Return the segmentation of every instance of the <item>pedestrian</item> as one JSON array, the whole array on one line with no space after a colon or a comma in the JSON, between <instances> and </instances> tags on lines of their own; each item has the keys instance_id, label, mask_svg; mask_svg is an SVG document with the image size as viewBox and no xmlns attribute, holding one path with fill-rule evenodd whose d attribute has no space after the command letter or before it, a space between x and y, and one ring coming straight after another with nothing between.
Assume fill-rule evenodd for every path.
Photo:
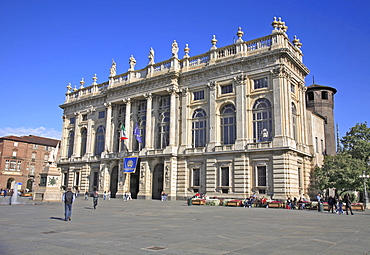
<instances>
[{"instance_id":1,"label":"pedestrian","mask_svg":"<svg viewBox=\"0 0 370 255\"><path fill-rule=\"evenodd\" d=\"M131 194L130 190L127 194L127 200L132 200Z\"/></svg>"},{"instance_id":2,"label":"pedestrian","mask_svg":"<svg viewBox=\"0 0 370 255\"><path fill-rule=\"evenodd\" d=\"M166 201L167 199L167 194L163 191L162 190L161 197L161 201Z\"/></svg>"},{"instance_id":3,"label":"pedestrian","mask_svg":"<svg viewBox=\"0 0 370 255\"><path fill-rule=\"evenodd\" d=\"M338 201L338 208L337 213L339 214L343 214L343 200L341 196L339 196Z\"/></svg>"},{"instance_id":4,"label":"pedestrian","mask_svg":"<svg viewBox=\"0 0 370 255\"><path fill-rule=\"evenodd\" d=\"M89 194L89 193L86 189L85 194L85 200L88 200Z\"/></svg>"},{"instance_id":5,"label":"pedestrian","mask_svg":"<svg viewBox=\"0 0 370 255\"><path fill-rule=\"evenodd\" d=\"M71 221L72 205L72 204L75 200L75 196L73 192L72 193L71 188L69 188L66 190L68 191L63 194L62 201L64 202L65 206L65 221Z\"/></svg>"},{"instance_id":6,"label":"pedestrian","mask_svg":"<svg viewBox=\"0 0 370 255\"><path fill-rule=\"evenodd\" d=\"M125 202L127 199L127 192L128 191L124 192L123 199Z\"/></svg>"},{"instance_id":7,"label":"pedestrian","mask_svg":"<svg viewBox=\"0 0 370 255\"><path fill-rule=\"evenodd\" d=\"M107 196L107 194L105 190L103 194L103 199L106 200Z\"/></svg>"},{"instance_id":8,"label":"pedestrian","mask_svg":"<svg viewBox=\"0 0 370 255\"><path fill-rule=\"evenodd\" d=\"M111 191L109 190L107 194L108 198L109 201L111 198Z\"/></svg>"},{"instance_id":9,"label":"pedestrian","mask_svg":"<svg viewBox=\"0 0 370 255\"><path fill-rule=\"evenodd\" d=\"M98 198L99 196L98 191L95 191L93 198L93 206L95 210L98 204Z\"/></svg>"},{"instance_id":10,"label":"pedestrian","mask_svg":"<svg viewBox=\"0 0 370 255\"><path fill-rule=\"evenodd\" d=\"M9 197L9 205L13 204L12 203L12 198L14 193L13 189L10 189L8 193Z\"/></svg>"},{"instance_id":11,"label":"pedestrian","mask_svg":"<svg viewBox=\"0 0 370 255\"><path fill-rule=\"evenodd\" d=\"M345 208L346 212L346 215L348 215L348 208L350 211L352 216L353 215L354 215L352 211L351 200L349 194L346 194L344 200L344 201L346 204Z\"/></svg>"},{"instance_id":12,"label":"pedestrian","mask_svg":"<svg viewBox=\"0 0 370 255\"><path fill-rule=\"evenodd\" d=\"M3 193L4 199L7 195L7 191L8 190L4 189Z\"/></svg>"}]
</instances>

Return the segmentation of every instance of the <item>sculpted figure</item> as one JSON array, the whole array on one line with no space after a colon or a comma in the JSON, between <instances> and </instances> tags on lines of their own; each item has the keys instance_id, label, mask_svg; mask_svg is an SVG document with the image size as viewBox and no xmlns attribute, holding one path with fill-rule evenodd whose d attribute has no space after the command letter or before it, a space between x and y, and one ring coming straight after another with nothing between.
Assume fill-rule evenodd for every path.
<instances>
[{"instance_id":1,"label":"sculpted figure","mask_svg":"<svg viewBox=\"0 0 370 255\"><path fill-rule=\"evenodd\" d=\"M172 44L172 57L176 57L177 59L178 55L178 52L179 48L178 50L178 45L175 39L174 42Z\"/></svg>"},{"instance_id":2,"label":"sculpted figure","mask_svg":"<svg viewBox=\"0 0 370 255\"><path fill-rule=\"evenodd\" d=\"M129 57L129 61L130 69L128 70L133 71L136 64L136 60L133 56L132 54L130 58Z\"/></svg>"},{"instance_id":3,"label":"sculpted figure","mask_svg":"<svg viewBox=\"0 0 370 255\"><path fill-rule=\"evenodd\" d=\"M151 46L150 51L148 56L149 60L149 64L154 64L154 51L152 47Z\"/></svg>"},{"instance_id":4,"label":"sculpted figure","mask_svg":"<svg viewBox=\"0 0 370 255\"><path fill-rule=\"evenodd\" d=\"M116 64L112 58L112 65L110 69L110 77L112 77L116 75Z\"/></svg>"}]
</instances>

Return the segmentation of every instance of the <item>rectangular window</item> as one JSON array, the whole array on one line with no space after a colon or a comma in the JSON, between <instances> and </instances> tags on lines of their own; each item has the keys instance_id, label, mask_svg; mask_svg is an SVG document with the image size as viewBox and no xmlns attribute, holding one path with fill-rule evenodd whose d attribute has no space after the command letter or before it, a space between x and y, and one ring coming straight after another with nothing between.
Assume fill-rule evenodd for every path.
<instances>
[{"instance_id":1,"label":"rectangular window","mask_svg":"<svg viewBox=\"0 0 370 255\"><path fill-rule=\"evenodd\" d=\"M98 112L98 118L100 119L105 118L105 111L102 111Z\"/></svg>"},{"instance_id":2,"label":"rectangular window","mask_svg":"<svg viewBox=\"0 0 370 255\"><path fill-rule=\"evenodd\" d=\"M33 144L33 149L38 149L38 145L37 144Z\"/></svg>"},{"instance_id":3,"label":"rectangular window","mask_svg":"<svg viewBox=\"0 0 370 255\"><path fill-rule=\"evenodd\" d=\"M314 93L312 92L308 92L308 100L310 101L314 100Z\"/></svg>"},{"instance_id":4,"label":"rectangular window","mask_svg":"<svg viewBox=\"0 0 370 255\"><path fill-rule=\"evenodd\" d=\"M204 98L204 90L201 91L193 92L193 99L194 101L199 100L205 99Z\"/></svg>"},{"instance_id":5,"label":"rectangular window","mask_svg":"<svg viewBox=\"0 0 370 255\"><path fill-rule=\"evenodd\" d=\"M266 166L257 166L257 186L267 186L267 181Z\"/></svg>"},{"instance_id":6,"label":"rectangular window","mask_svg":"<svg viewBox=\"0 0 370 255\"><path fill-rule=\"evenodd\" d=\"M80 172L76 172L75 175L75 186L78 186L80 181Z\"/></svg>"},{"instance_id":7,"label":"rectangular window","mask_svg":"<svg viewBox=\"0 0 370 255\"><path fill-rule=\"evenodd\" d=\"M291 84L291 92L294 93L295 93L295 85L293 84Z\"/></svg>"},{"instance_id":8,"label":"rectangular window","mask_svg":"<svg viewBox=\"0 0 370 255\"><path fill-rule=\"evenodd\" d=\"M319 153L319 148L318 139L319 138L315 137L315 145L316 153Z\"/></svg>"},{"instance_id":9,"label":"rectangular window","mask_svg":"<svg viewBox=\"0 0 370 255\"><path fill-rule=\"evenodd\" d=\"M17 171L20 171L21 169L21 161L17 161Z\"/></svg>"},{"instance_id":10,"label":"rectangular window","mask_svg":"<svg viewBox=\"0 0 370 255\"><path fill-rule=\"evenodd\" d=\"M268 87L268 81L267 77L263 78L254 80L254 89L258 89Z\"/></svg>"},{"instance_id":11,"label":"rectangular window","mask_svg":"<svg viewBox=\"0 0 370 255\"><path fill-rule=\"evenodd\" d=\"M321 148L322 154L325 154L325 149L324 142L321 138Z\"/></svg>"},{"instance_id":12,"label":"rectangular window","mask_svg":"<svg viewBox=\"0 0 370 255\"><path fill-rule=\"evenodd\" d=\"M93 186L98 186L98 172L94 172L93 179Z\"/></svg>"},{"instance_id":13,"label":"rectangular window","mask_svg":"<svg viewBox=\"0 0 370 255\"><path fill-rule=\"evenodd\" d=\"M323 91L321 92L322 98L322 99L327 100L328 100L328 92L327 91Z\"/></svg>"},{"instance_id":14,"label":"rectangular window","mask_svg":"<svg viewBox=\"0 0 370 255\"><path fill-rule=\"evenodd\" d=\"M85 115L82 115L82 121L87 121L87 114L83 114Z\"/></svg>"},{"instance_id":15,"label":"rectangular window","mask_svg":"<svg viewBox=\"0 0 370 255\"><path fill-rule=\"evenodd\" d=\"M10 162L9 160L6 160L5 165L5 170L9 170L9 166Z\"/></svg>"},{"instance_id":16,"label":"rectangular window","mask_svg":"<svg viewBox=\"0 0 370 255\"><path fill-rule=\"evenodd\" d=\"M301 172L301 168L298 168L298 174L297 172L298 176L298 182L299 188L302 188L302 181L301 183L302 179Z\"/></svg>"},{"instance_id":17,"label":"rectangular window","mask_svg":"<svg viewBox=\"0 0 370 255\"><path fill-rule=\"evenodd\" d=\"M31 156L32 163L33 162L34 162L36 158L36 153L33 152Z\"/></svg>"},{"instance_id":18,"label":"rectangular window","mask_svg":"<svg viewBox=\"0 0 370 255\"><path fill-rule=\"evenodd\" d=\"M229 184L229 167L221 167L221 183L220 183L222 187L226 187L229 186L230 182Z\"/></svg>"},{"instance_id":19,"label":"rectangular window","mask_svg":"<svg viewBox=\"0 0 370 255\"><path fill-rule=\"evenodd\" d=\"M73 117L71 118L70 119L70 124L73 124L71 125L75 124L75 118Z\"/></svg>"},{"instance_id":20,"label":"rectangular window","mask_svg":"<svg viewBox=\"0 0 370 255\"><path fill-rule=\"evenodd\" d=\"M198 167L197 169L193 169L192 172L192 186L200 186L200 170Z\"/></svg>"},{"instance_id":21,"label":"rectangular window","mask_svg":"<svg viewBox=\"0 0 370 255\"><path fill-rule=\"evenodd\" d=\"M10 169L11 171L15 171L16 169L16 161L10 161Z\"/></svg>"},{"instance_id":22,"label":"rectangular window","mask_svg":"<svg viewBox=\"0 0 370 255\"><path fill-rule=\"evenodd\" d=\"M17 155L17 151L13 151L12 154L13 157L16 157Z\"/></svg>"},{"instance_id":23,"label":"rectangular window","mask_svg":"<svg viewBox=\"0 0 370 255\"><path fill-rule=\"evenodd\" d=\"M63 181L63 185L66 186L68 186L68 173L64 173L63 175L64 175Z\"/></svg>"},{"instance_id":24,"label":"rectangular window","mask_svg":"<svg viewBox=\"0 0 370 255\"><path fill-rule=\"evenodd\" d=\"M17 147L18 146L18 142L14 142L14 146Z\"/></svg>"},{"instance_id":25,"label":"rectangular window","mask_svg":"<svg viewBox=\"0 0 370 255\"><path fill-rule=\"evenodd\" d=\"M47 162L48 160L49 155L48 154L44 154L44 162Z\"/></svg>"},{"instance_id":26,"label":"rectangular window","mask_svg":"<svg viewBox=\"0 0 370 255\"><path fill-rule=\"evenodd\" d=\"M47 178L46 176L42 176L40 179L40 186L44 186L45 187L46 186Z\"/></svg>"},{"instance_id":27,"label":"rectangular window","mask_svg":"<svg viewBox=\"0 0 370 255\"><path fill-rule=\"evenodd\" d=\"M224 94L233 93L233 88L232 84L229 85L221 86L221 94Z\"/></svg>"}]
</instances>

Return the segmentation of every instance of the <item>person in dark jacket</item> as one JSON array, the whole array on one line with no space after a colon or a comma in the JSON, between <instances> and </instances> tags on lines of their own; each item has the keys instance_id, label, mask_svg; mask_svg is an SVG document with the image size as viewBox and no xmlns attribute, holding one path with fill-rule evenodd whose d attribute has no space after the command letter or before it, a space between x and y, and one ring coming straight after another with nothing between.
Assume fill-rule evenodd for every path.
<instances>
[{"instance_id":1,"label":"person in dark jacket","mask_svg":"<svg viewBox=\"0 0 370 255\"><path fill-rule=\"evenodd\" d=\"M64 201L65 207L65 221L71 221L72 205L75 199L75 195L74 194L71 190L71 188L69 188L66 190L68 191L63 194L62 201Z\"/></svg>"},{"instance_id":2,"label":"person in dark jacket","mask_svg":"<svg viewBox=\"0 0 370 255\"><path fill-rule=\"evenodd\" d=\"M93 197L93 205L94 209L96 209L98 202L99 195L97 191L95 191Z\"/></svg>"},{"instance_id":3,"label":"person in dark jacket","mask_svg":"<svg viewBox=\"0 0 370 255\"><path fill-rule=\"evenodd\" d=\"M346 203L345 207L346 215L348 215L348 208L350 211L352 216L353 215L354 215L352 211L352 208L351 203L353 202L351 202L349 194L346 194L344 199L345 205Z\"/></svg>"}]
</instances>

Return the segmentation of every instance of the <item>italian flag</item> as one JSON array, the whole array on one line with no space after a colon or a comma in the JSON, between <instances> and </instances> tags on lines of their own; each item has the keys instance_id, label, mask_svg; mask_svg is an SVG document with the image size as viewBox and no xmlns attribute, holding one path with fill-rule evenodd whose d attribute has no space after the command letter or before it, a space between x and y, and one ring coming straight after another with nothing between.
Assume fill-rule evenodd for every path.
<instances>
[{"instance_id":1,"label":"italian flag","mask_svg":"<svg viewBox=\"0 0 370 255\"><path fill-rule=\"evenodd\" d=\"M127 139L128 139L126 133L126 131L124 126L122 123L121 130L120 141Z\"/></svg>"}]
</instances>

